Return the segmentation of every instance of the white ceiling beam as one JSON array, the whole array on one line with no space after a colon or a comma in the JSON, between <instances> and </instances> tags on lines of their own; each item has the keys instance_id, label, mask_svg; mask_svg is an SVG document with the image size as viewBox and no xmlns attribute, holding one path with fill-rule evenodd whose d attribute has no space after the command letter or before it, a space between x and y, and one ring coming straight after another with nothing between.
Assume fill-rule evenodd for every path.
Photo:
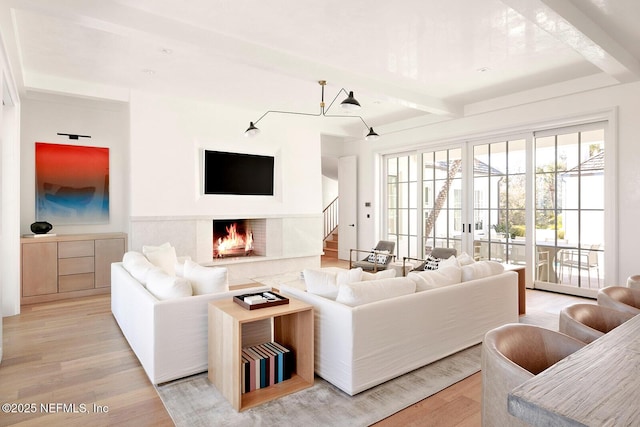
<instances>
[{"instance_id":1,"label":"white ceiling beam","mask_svg":"<svg viewBox=\"0 0 640 427\"><path fill-rule=\"evenodd\" d=\"M640 76L640 62L616 41L612 38L598 25L569 1L565 0L502 0L502 2L551 35L569 46L579 53L590 62L621 83L625 83L638 80Z\"/></svg>"},{"instance_id":2,"label":"white ceiling beam","mask_svg":"<svg viewBox=\"0 0 640 427\"><path fill-rule=\"evenodd\" d=\"M53 16L61 17L77 24L121 35L164 40L167 44L172 40L197 46L206 51L246 64L306 81L310 78L324 79L331 83L352 88L382 97L389 101L433 114L449 116L460 116L463 111L463 105L453 105L442 100L416 91L383 82L323 63L313 61L216 32L208 28L199 27L153 14L119 3L96 0L59 0L45 3L32 0L2 0L2 2L19 9L33 10Z\"/></svg>"},{"instance_id":3,"label":"white ceiling beam","mask_svg":"<svg viewBox=\"0 0 640 427\"><path fill-rule=\"evenodd\" d=\"M0 13L0 27L7 57L11 70L12 75L19 94L24 96L24 80L22 59L22 55L18 48L19 44L17 40L17 35L15 29L15 17L13 13L10 9L6 9L6 13Z\"/></svg>"}]
</instances>

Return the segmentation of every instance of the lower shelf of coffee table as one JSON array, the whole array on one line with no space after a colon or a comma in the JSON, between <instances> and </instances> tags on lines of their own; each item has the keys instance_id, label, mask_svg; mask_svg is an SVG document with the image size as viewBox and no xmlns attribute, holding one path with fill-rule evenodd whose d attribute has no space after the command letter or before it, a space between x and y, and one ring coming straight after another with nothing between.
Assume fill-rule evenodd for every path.
<instances>
[{"instance_id":1,"label":"lower shelf of coffee table","mask_svg":"<svg viewBox=\"0 0 640 427\"><path fill-rule=\"evenodd\" d=\"M264 403L279 397L299 391L312 386L315 383L307 381L297 374L292 374L291 378L285 381L263 388L242 394L240 410L244 410L253 407L258 406Z\"/></svg>"}]
</instances>

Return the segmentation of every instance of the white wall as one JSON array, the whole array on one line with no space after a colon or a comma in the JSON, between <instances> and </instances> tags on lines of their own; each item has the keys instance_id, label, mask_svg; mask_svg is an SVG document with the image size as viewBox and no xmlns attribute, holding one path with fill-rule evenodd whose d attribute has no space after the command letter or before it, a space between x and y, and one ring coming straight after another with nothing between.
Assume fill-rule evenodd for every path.
<instances>
[{"instance_id":1,"label":"white wall","mask_svg":"<svg viewBox=\"0 0 640 427\"><path fill-rule=\"evenodd\" d=\"M0 252L0 362L3 354L2 317L18 314L20 309L19 301L20 287L20 240L19 227L20 221L19 192L15 190L20 184L20 100L9 67L4 48L0 46L0 99L4 102L0 104Z\"/></svg>"},{"instance_id":2,"label":"white wall","mask_svg":"<svg viewBox=\"0 0 640 427\"><path fill-rule=\"evenodd\" d=\"M129 168L127 153L129 135L128 106L122 103L110 102L47 94L33 94L22 101L21 140L21 223L20 230L22 234L31 233L29 226L35 221L35 142L46 142L62 144L103 147L109 148L110 165L109 188L110 219L108 224L74 225L57 225L52 221L53 233L63 234L111 232L126 232L128 227L127 178ZM92 137L72 140L65 136L58 136L57 132L88 135Z\"/></svg>"},{"instance_id":3,"label":"white wall","mask_svg":"<svg viewBox=\"0 0 640 427\"><path fill-rule=\"evenodd\" d=\"M607 275L621 283L630 275L639 273L637 244L640 239L640 229L637 224L637 214L640 210L640 136L640 83L632 83L499 110L385 135L381 132L382 138L374 143L366 141L353 142L345 144L344 155L353 154L359 155L358 200L375 200L373 213L377 216L381 214L378 170L380 154L387 152L400 151L421 146L427 146L455 140L462 141L475 137L501 134L514 129L536 129L543 123L570 123L573 118L586 116L599 111L617 108L617 128L613 131L617 138L617 173L618 217L611 220L617 222L618 238L613 240L618 242L618 256L618 271ZM380 236L380 225L378 217L375 221L367 220L365 208L359 207L358 217L359 225L358 246L366 248L374 246Z\"/></svg>"},{"instance_id":4,"label":"white wall","mask_svg":"<svg viewBox=\"0 0 640 427\"><path fill-rule=\"evenodd\" d=\"M232 215L253 217L258 213L268 216L283 214L316 214L322 212L322 188L320 154L320 137L318 131L306 125L307 121L296 117L281 115L269 115L260 124L263 132L255 138L245 138L243 134L250 120L260 113L225 106L151 95L146 93L134 92L130 103L131 141L129 157L131 163L130 178L131 217L227 216ZM203 149L227 151L275 156L275 196L202 195L201 158Z\"/></svg>"}]
</instances>

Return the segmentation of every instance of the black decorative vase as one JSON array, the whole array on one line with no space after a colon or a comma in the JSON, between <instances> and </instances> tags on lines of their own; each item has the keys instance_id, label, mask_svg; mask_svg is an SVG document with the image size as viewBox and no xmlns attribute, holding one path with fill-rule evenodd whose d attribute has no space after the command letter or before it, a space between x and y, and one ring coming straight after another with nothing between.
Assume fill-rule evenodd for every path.
<instances>
[{"instance_id":1,"label":"black decorative vase","mask_svg":"<svg viewBox=\"0 0 640 427\"><path fill-rule=\"evenodd\" d=\"M31 231L35 234L45 234L49 232L53 227L51 224L45 221L39 221L31 224L30 227Z\"/></svg>"}]
</instances>

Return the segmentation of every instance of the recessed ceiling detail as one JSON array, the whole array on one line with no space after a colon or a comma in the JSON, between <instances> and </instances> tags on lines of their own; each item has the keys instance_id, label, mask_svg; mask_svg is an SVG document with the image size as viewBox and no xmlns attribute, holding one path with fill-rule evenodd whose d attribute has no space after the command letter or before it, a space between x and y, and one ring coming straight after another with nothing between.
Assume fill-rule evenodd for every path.
<instances>
[{"instance_id":1,"label":"recessed ceiling detail","mask_svg":"<svg viewBox=\"0 0 640 427\"><path fill-rule=\"evenodd\" d=\"M523 93L569 81L593 81L593 86L634 81L640 79L640 28L632 17L640 16L640 3L635 0L450 0L401 0L391 3L380 0L330 0L312 3L297 3L284 0L265 2L212 2L208 0L190 0L188 8L172 0L69 0L61 2L6 1L0 7L0 29L21 91L42 91L86 95L91 85L133 90L157 91L261 111L270 109L277 98L283 109L294 111L305 109L304 101L316 91L318 75L355 91L367 114L367 121L384 134L384 126L400 121L433 120L434 115L446 120L463 115L467 105ZM361 131L351 126L330 131L355 136ZM154 79L149 79L147 70L154 70Z\"/></svg>"}]
</instances>

